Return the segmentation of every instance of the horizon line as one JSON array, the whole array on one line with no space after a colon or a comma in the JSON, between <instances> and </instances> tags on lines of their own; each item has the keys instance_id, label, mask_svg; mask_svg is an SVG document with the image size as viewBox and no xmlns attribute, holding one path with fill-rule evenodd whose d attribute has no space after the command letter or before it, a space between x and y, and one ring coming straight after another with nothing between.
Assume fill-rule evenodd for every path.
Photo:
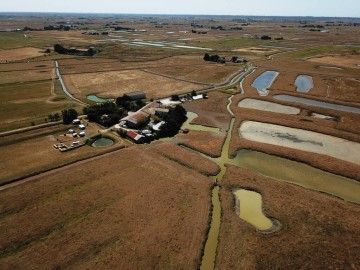
<instances>
[{"instance_id":1,"label":"horizon line","mask_svg":"<svg viewBox=\"0 0 360 270\"><path fill-rule=\"evenodd\" d=\"M105 15L139 15L143 16L147 15L156 16L212 16L235 17L285 17L294 18L298 17L311 18L343 18L356 19L360 19L360 17L344 16L328 16L306 15L250 15L218 14L192 14L170 13L122 13L100 12L77 12L73 11L69 12L68 11L64 12L50 11L0 11L0 14L13 13L11 14L22 13L28 13L51 14L74 14Z\"/></svg>"}]
</instances>

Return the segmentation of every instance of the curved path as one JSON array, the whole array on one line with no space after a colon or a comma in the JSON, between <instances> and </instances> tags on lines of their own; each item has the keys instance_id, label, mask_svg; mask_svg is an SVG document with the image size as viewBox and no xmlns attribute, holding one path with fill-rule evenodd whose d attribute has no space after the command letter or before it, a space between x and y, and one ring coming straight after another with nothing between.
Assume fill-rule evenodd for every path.
<instances>
[{"instance_id":1,"label":"curved path","mask_svg":"<svg viewBox=\"0 0 360 270\"><path fill-rule=\"evenodd\" d=\"M63 81L62 76L59 69L58 61L56 59L55 64L56 73L61 84L63 90L66 95L71 99L84 106L87 106L90 105L74 97L67 89Z\"/></svg>"}]
</instances>

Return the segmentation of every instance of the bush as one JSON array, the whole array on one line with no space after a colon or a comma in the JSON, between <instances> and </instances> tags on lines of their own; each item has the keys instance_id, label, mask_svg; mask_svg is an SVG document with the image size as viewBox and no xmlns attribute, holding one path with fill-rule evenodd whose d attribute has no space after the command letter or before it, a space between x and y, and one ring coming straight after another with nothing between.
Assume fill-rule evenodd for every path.
<instances>
[{"instance_id":1,"label":"bush","mask_svg":"<svg viewBox=\"0 0 360 270\"><path fill-rule=\"evenodd\" d=\"M63 110L62 113L63 124L71 124L73 120L77 118L78 116L78 114L76 110L72 109L65 109L67 110ZM55 113L54 118L55 119L56 119L61 116L57 116Z\"/></svg>"}]
</instances>

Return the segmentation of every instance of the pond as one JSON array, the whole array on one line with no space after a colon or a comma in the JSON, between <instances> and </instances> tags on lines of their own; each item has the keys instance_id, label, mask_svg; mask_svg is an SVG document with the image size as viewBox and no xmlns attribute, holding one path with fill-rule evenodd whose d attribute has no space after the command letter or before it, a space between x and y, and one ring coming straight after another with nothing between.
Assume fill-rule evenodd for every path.
<instances>
[{"instance_id":1,"label":"pond","mask_svg":"<svg viewBox=\"0 0 360 270\"><path fill-rule=\"evenodd\" d=\"M308 105L317 107L330 109L347 112L355 113L360 114L360 108L358 108L342 105L335 104L319 101L298 97L287 95L274 95L273 98L284 101L293 102Z\"/></svg>"},{"instance_id":2,"label":"pond","mask_svg":"<svg viewBox=\"0 0 360 270\"><path fill-rule=\"evenodd\" d=\"M101 98L95 95L88 95L87 98L88 100L99 103L113 102L115 100L113 99L107 99Z\"/></svg>"},{"instance_id":3,"label":"pond","mask_svg":"<svg viewBox=\"0 0 360 270\"><path fill-rule=\"evenodd\" d=\"M327 172L321 170L302 163L255 151L249 150L239 150L235 159L229 159L228 163L236 166L249 169L271 178L278 180L295 184L307 188L336 196L350 202L360 203L360 183L354 180Z\"/></svg>"},{"instance_id":4,"label":"pond","mask_svg":"<svg viewBox=\"0 0 360 270\"><path fill-rule=\"evenodd\" d=\"M272 84L276 78L279 74L278 72L274 71L266 71L263 73L255 79L251 86L257 89L259 95L268 95L268 91L267 90Z\"/></svg>"},{"instance_id":5,"label":"pond","mask_svg":"<svg viewBox=\"0 0 360 270\"><path fill-rule=\"evenodd\" d=\"M296 78L295 83L296 87L297 85L297 92L301 92L306 93L310 91L314 86L312 77L307 75L300 75Z\"/></svg>"},{"instance_id":6,"label":"pond","mask_svg":"<svg viewBox=\"0 0 360 270\"><path fill-rule=\"evenodd\" d=\"M249 98L245 98L238 103L238 107L250 109L254 109L264 111L279 113L286 114L291 114L295 115L300 113L300 109L295 107L283 105L267 101L260 100Z\"/></svg>"},{"instance_id":7,"label":"pond","mask_svg":"<svg viewBox=\"0 0 360 270\"><path fill-rule=\"evenodd\" d=\"M271 229L273 225L272 220L267 217L263 212L263 207L262 198L261 194L257 193L258 192L243 189L239 189L232 192L235 197L236 201L236 212L239 217L243 220L249 223L261 231L265 231Z\"/></svg>"},{"instance_id":8,"label":"pond","mask_svg":"<svg viewBox=\"0 0 360 270\"><path fill-rule=\"evenodd\" d=\"M341 138L311 131L272 124L253 121L243 121L239 128L239 135L245 139L256 142L262 143L295 149L308 152L330 156L341 160L360 165L360 143L351 141Z\"/></svg>"},{"instance_id":9,"label":"pond","mask_svg":"<svg viewBox=\"0 0 360 270\"><path fill-rule=\"evenodd\" d=\"M105 147L110 146L114 144L114 141L108 138L103 138L105 137L101 138L95 141L92 145L94 147Z\"/></svg>"}]
</instances>

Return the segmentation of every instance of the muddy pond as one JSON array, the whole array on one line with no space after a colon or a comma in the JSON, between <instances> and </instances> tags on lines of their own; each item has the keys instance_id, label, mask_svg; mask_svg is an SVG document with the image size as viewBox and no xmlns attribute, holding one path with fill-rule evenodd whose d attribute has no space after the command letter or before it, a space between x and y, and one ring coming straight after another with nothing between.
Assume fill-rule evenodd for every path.
<instances>
[{"instance_id":1,"label":"muddy pond","mask_svg":"<svg viewBox=\"0 0 360 270\"><path fill-rule=\"evenodd\" d=\"M113 99L107 99L101 98L95 95L88 95L87 98L89 100L97 103L101 103L112 102L115 100Z\"/></svg>"}]
</instances>

